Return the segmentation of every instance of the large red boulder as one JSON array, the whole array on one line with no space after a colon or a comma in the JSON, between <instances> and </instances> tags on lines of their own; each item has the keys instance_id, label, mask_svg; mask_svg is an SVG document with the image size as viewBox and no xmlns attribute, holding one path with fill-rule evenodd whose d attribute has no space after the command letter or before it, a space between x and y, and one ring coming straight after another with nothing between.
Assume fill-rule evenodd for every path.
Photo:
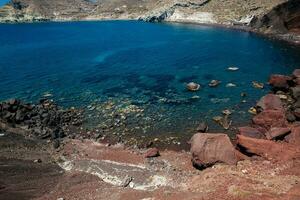
<instances>
[{"instance_id":1,"label":"large red boulder","mask_svg":"<svg viewBox=\"0 0 300 200\"><path fill-rule=\"evenodd\" d=\"M275 88L278 89L288 89L289 87L289 81L292 81L292 78L288 76L275 74L273 76L272 74L269 80L269 84Z\"/></svg>"},{"instance_id":2,"label":"large red boulder","mask_svg":"<svg viewBox=\"0 0 300 200\"><path fill-rule=\"evenodd\" d=\"M264 96L259 100L258 104L257 102L257 107L259 107L263 109L264 110L282 110L284 109L280 98L277 96L273 94L268 94Z\"/></svg>"},{"instance_id":3,"label":"large red boulder","mask_svg":"<svg viewBox=\"0 0 300 200\"><path fill-rule=\"evenodd\" d=\"M232 144L229 138L226 134L218 133L199 133L194 135L191 139L191 145L192 161L194 165L200 168L205 168L210 166L216 163L224 163L232 165L237 163L238 159L238 154L236 150Z\"/></svg>"},{"instance_id":4,"label":"large red boulder","mask_svg":"<svg viewBox=\"0 0 300 200\"><path fill-rule=\"evenodd\" d=\"M258 129L256 128L245 126L247 127L240 127L238 128L239 132L239 134L245 136L253 138L262 139L266 138L265 137L264 133Z\"/></svg>"},{"instance_id":5,"label":"large red boulder","mask_svg":"<svg viewBox=\"0 0 300 200\"><path fill-rule=\"evenodd\" d=\"M237 135L237 144L242 147L247 153L256 155L260 156L269 160L284 161L291 160L296 158L300 158L300 148L295 145L283 142L280 143L273 141L268 140L251 138L240 135Z\"/></svg>"},{"instance_id":6,"label":"large red boulder","mask_svg":"<svg viewBox=\"0 0 300 200\"><path fill-rule=\"evenodd\" d=\"M297 127L293 127L291 130L291 133L289 134L285 137L285 141L287 141L289 143L294 144L300 146L300 126L295 126Z\"/></svg>"},{"instance_id":7,"label":"large red boulder","mask_svg":"<svg viewBox=\"0 0 300 200\"><path fill-rule=\"evenodd\" d=\"M286 127L288 122L287 123L286 117L284 111L280 110L264 110L264 111L255 116L252 120L254 125L255 125L259 126L268 130L272 127Z\"/></svg>"}]
</instances>

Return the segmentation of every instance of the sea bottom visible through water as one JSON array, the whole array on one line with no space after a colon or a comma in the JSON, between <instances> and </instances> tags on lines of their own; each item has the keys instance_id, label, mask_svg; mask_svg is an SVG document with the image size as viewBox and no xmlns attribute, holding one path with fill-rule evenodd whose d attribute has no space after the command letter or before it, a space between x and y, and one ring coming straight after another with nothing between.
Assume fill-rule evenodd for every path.
<instances>
[{"instance_id":1,"label":"sea bottom visible through water","mask_svg":"<svg viewBox=\"0 0 300 200\"><path fill-rule=\"evenodd\" d=\"M214 122L213 118L217 116L223 116L222 111L226 109L232 112L229 119L233 126L248 124L251 116L248 112L249 108L254 105L258 99L269 91L267 81L270 74L274 73L289 74L296 68L300 66L300 49L281 42L261 37L251 33L207 26L174 24L157 24L132 21L105 21L101 22L81 22L14 24L0 24L0 96L2 101L11 98L19 98L25 101L35 102L44 97L53 99L59 106L85 108L86 128L95 130L103 135L112 135L140 140L144 138L167 138L168 143L178 144L184 138L188 138L195 132L199 122L208 122L210 132L224 132L223 127ZM200 83L201 87L199 91L191 92L186 89L186 84L190 82ZM263 90L253 87L253 81L265 84ZM221 83L215 87L210 87L209 83L213 80L217 80ZM237 67L237 71L230 71L227 67Z\"/></svg>"}]
</instances>

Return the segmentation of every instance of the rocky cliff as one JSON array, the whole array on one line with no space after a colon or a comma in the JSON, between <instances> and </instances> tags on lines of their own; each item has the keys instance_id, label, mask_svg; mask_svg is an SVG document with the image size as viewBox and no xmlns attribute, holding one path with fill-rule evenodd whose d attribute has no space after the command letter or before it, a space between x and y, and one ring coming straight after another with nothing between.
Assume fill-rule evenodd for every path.
<instances>
[{"instance_id":1,"label":"rocky cliff","mask_svg":"<svg viewBox=\"0 0 300 200\"><path fill-rule=\"evenodd\" d=\"M300 4L299 0L270 0L266 1L256 0L50 0L12 0L0 9L0 22L9 22L44 21L50 20L54 21L77 20L125 19L138 19L153 22L167 21L176 22L186 22L212 24L246 26L265 33L286 34L298 37L300 28Z\"/></svg>"}]
</instances>

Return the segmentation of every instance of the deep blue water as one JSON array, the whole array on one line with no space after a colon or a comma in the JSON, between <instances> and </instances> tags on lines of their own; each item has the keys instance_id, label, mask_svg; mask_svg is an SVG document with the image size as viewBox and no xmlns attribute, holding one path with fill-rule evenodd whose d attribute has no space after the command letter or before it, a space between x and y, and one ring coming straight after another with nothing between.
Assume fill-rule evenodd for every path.
<instances>
[{"instance_id":1,"label":"deep blue water","mask_svg":"<svg viewBox=\"0 0 300 200\"><path fill-rule=\"evenodd\" d=\"M133 108L133 112L139 120L131 122L142 129L139 131L148 134L166 133L187 134L193 131L198 122L205 119L209 122L211 117L218 115L226 108L235 110L233 117L234 123L241 123L248 117L247 110L261 96L269 90L260 90L252 87L252 80L265 83L271 73L278 73L289 74L295 68L300 66L300 50L284 43L267 39L250 33L212 27L192 25L164 24L157 24L129 21L107 21L103 22L36 23L32 24L0 24L0 99L3 100L15 97L34 102L49 92L59 105L89 108L92 112L89 117L94 126L105 123L110 123L108 118L119 112L128 112ZM200 91L193 93L186 91L185 83L192 81L199 83L203 86ZM207 85L213 78L222 81L219 87L211 88ZM240 92L247 92L246 103L241 103ZM230 72L226 70L229 66L235 66L241 69L235 72ZM228 83L234 83L238 87L232 88L224 87ZM97 115L92 114L95 110Z\"/></svg>"}]
</instances>

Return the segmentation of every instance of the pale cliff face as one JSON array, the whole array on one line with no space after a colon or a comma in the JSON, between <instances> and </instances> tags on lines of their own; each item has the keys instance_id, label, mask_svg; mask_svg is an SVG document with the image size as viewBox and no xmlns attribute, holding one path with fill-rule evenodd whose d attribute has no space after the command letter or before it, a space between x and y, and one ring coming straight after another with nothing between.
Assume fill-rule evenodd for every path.
<instances>
[{"instance_id":1,"label":"pale cliff face","mask_svg":"<svg viewBox=\"0 0 300 200\"><path fill-rule=\"evenodd\" d=\"M266 32L274 32L274 30L282 32L286 32L292 29L299 33L300 25L297 21L300 15L300 5L297 7L297 0L270 0L266 1L258 0L168 0L11 0L8 4L0 8L0 22L40 21L47 20L52 20L56 21L65 20L89 20L112 19L141 19L147 21L165 21L188 22L230 25L250 25L256 29L260 29ZM277 8L286 3L289 5L282 8ZM287 23L292 28L283 27ZM281 10L285 13L282 16Z\"/></svg>"}]
</instances>

